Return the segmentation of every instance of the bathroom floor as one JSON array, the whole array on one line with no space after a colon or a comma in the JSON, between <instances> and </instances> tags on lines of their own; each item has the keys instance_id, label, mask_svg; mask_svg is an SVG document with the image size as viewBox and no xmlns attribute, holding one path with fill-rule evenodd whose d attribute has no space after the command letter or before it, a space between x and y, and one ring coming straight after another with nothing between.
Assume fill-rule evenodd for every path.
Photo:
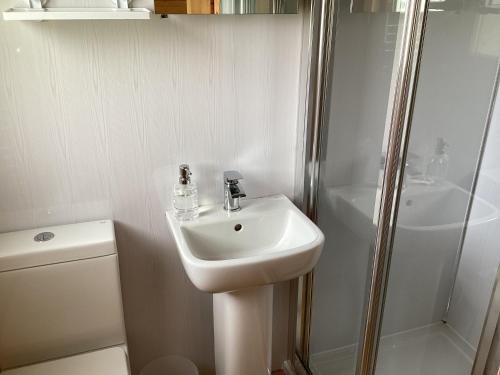
<instances>
[{"instance_id":1,"label":"bathroom floor","mask_svg":"<svg viewBox=\"0 0 500 375\"><path fill-rule=\"evenodd\" d=\"M436 323L431 325L383 337L381 341L377 367L377 373L383 375L466 375L470 374L475 354L473 348L444 323ZM349 375L354 374L355 362L355 345L312 355L310 367L315 375Z\"/></svg>"}]
</instances>

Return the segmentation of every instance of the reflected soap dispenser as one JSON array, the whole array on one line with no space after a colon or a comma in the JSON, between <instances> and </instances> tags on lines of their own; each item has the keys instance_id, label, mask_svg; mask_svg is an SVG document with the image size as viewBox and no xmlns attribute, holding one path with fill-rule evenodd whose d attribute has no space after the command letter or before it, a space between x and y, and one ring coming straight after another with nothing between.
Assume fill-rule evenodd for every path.
<instances>
[{"instance_id":1,"label":"reflected soap dispenser","mask_svg":"<svg viewBox=\"0 0 500 375\"><path fill-rule=\"evenodd\" d=\"M443 182L446 179L449 165L449 157L446 151L448 145L443 138L438 138L436 143L435 154L429 163L427 167L427 177L433 181L439 183Z\"/></svg>"},{"instance_id":2,"label":"reflected soap dispenser","mask_svg":"<svg viewBox=\"0 0 500 375\"><path fill-rule=\"evenodd\" d=\"M192 220L198 217L198 190L196 184L190 180L192 174L188 164L181 164L179 167L179 182L173 185L173 196L172 200L175 216L178 220L183 221Z\"/></svg>"}]
</instances>

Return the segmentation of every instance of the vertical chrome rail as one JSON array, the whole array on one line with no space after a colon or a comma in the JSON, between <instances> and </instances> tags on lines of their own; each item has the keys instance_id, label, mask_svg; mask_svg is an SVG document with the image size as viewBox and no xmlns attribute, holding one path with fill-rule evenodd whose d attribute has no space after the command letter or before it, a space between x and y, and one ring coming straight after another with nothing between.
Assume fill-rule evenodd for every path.
<instances>
[{"instance_id":1,"label":"vertical chrome rail","mask_svg":"<svg viewBox=\"0 0 500 375\"><path fill-rule=\"evenodd\" d=\"M315 222L317 218L317 203L318 195L322 136L325 116L325 101L327 94L332 39L332 31L334 27L334 0L312 0L310 11L310 27L307 50L309 67L307 80L306 111L304 119L304 140L303 151L304 177L302 181L303 195L302 210ZM300 325L297 353L302 363L307 367L309 358L309 351L311 319L313 277L313 271L301 278L300 298L301 306L299 313Z\"/></svg>"},{"instance_id":2,"label":"vertical chrome rail","mask_svg":"<svg viewBox=\"0 0 500 375\"><path fill-rule=\"evenodd\" d=\"M305 130L306 134L305 156L304 185L304 210L309 217L313 220L317 220L317 203L318 195L322 136L325 118L325 112L329 70L331 53L331 44L333 43L332 32L334 25L334 0L313 0L312 5L311 17L320 23L312 26L313 30L311 42L311 62L310 67L308 105L311 109L308 114L307 125Z\"/></svg>"},{"instance_id":3,"label":"vertical chrome rail","mask_svg":"<svg viewBox=\"0 0 500 375\"><path fill-rule=\"evenodd\" d=\"M471 373L473 375L481 375L486 374L486 367L488 359L491 355L495 355L495 353L491 353L491 349L494 336L499 321L500 313L500 268L499 266L497 273L494 286L487 311L486 318L482 330L477 352Z\"/></svg>"},{"instance_id":4,"label":"vertical chrome rail","mask_svg":"<svg viewBox=\"0 0 500 375\"><path fill-rule=\"evenodd\" d=\"M398 66L392 108L386 155L386 161L384 173L376 239L374 247L371 272L369 276L367 298L365 304L363 325L358 356L357 375L371 375L375 373L378 347L388 280L389 269L398 208L403 182L404 169L409 140L414 103L427 17L429 0L408 0L404 21L401 40L401 50L398 61Z\"/></svg>"}]
</instances>

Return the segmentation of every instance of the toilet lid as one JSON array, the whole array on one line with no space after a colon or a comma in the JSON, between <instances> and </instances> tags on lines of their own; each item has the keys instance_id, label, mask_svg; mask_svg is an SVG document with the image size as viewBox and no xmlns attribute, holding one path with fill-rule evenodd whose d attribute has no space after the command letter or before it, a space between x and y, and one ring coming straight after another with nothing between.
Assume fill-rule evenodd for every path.
<instances>
[{"instance_id":1,"label":"toilet lid","mask_svg":"<svg viewBox=\"0 0 500 375\"><path fill-rule=\"evenodd\" d=\"M129 375L129 373L126 354L123 349L119 347L114 347L50 361L9 370L2 372L1 375L94 375Z\"/></svg>"}]
</instances>

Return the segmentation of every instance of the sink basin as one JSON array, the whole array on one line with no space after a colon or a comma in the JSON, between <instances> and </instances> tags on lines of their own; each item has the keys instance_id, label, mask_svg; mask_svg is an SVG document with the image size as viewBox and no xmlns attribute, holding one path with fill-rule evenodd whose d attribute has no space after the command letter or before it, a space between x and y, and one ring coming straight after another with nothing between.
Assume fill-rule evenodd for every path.
<instances>
[{"instance_id":1,"label":"sink basin","mask_svg":"<svg viewBox=\"0 0 500 375\"><path fill-rule=\"evenodd\" d=\"M219 205L201 207L199 219L192 221L178 222L171 212L167 212L168 221L175 238L182 261L189 278L198 289L209 292L225 292L259 285L270 284L295 278L310 271L318 260L324 240L322 232L298 209L284 195L245 200L240 211L228 213Z\"/></svg>"},{"instance_id":2,"label":"sink basin","mask_svg":"<svg viewBox=\"0 0 500 375\"><path fill-rule=\"evenodd\" d=\"M271 373L273 283L292 279L311 271L320 255L324 241L323 233L284 195L241 201L241 210L236 212L226 212L220 204L201 207L199 217L192 221L178 222L172 212L167 212L168 223L173 233L182 262L189 278L198 289L213 293L215 363L217 375L267 375Z\"/></svg>"},{"instance_id":3,"label":"sink basin","mask_svg":"<svg viewBox=\"0 0 500 375\"><path fill-rule=\"evenodd\" d=\"M470 193L457 185L448 182L438 185L424 185L414 184L407 187L402 191L397 224L399 233L404 230L418 232L441 232L453 230L461 232L464 226L465 215L469 201L471 197ZM367 238L372 238L376 229L374 222L377 187L359 185L328 188L326 193L332 210L349 228L356 232L362 230L364 235L368 232L365 228L372 227ZM479 225L497 219L500 215L499 210L490 203L475 195L475 208L468 221L468 226Z\"/></svg>"},{"instance_id":4,"label":"sink basin","mask_svg":"<svg viewBox=\"0 0 500 375\"><path fill-rule=\"evenodd\" d=\"M450 182L443 182L439 184L426 184L409 183L402 192L399 206L396 230L391 258L390 282L393 287L389 287L386 298L386 320L391 323L384 326L384 334L407 330L412 327L419 327L441 319L447 308L448 294L456 277L454 268L464 229L467 227L467 236L480 242L481 234L494 231L500 212L494 205L476 195L470 216L466 217L467 208L471 198L471 193ZM321 222L323 230L337 240L328 271L333 275L342 275L343 278L331 276L328 281L340 280L346 285L350 286L349 292L355 295L362 295L365 285L358 281L366 276L366 260L370 257L371 245L378 229L374 223L374 215L380 194L376 186L362 185L332 187L324 190L324 211L321 217L330 216ZM328 313L349 319L349 312L345 308L334 306ZM352 271L348 274L344 272L347 263ZM339 231L343 234L344 239L339 239ZM418 301L418 306L408 301Z\"/></svg>"}]
</instances>

